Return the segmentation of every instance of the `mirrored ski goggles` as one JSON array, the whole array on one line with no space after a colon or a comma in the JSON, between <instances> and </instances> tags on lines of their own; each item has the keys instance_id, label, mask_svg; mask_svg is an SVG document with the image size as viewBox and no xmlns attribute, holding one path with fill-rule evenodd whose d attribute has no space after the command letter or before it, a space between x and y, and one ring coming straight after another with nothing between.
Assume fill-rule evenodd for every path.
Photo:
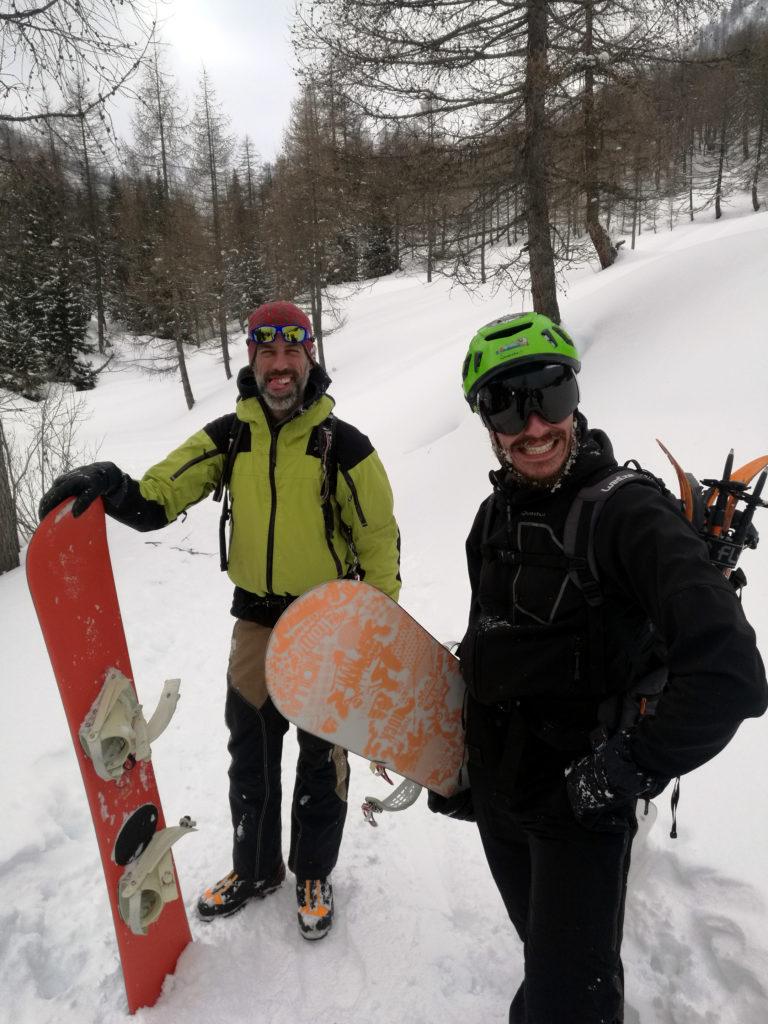
<instances>
[{"instance_id":1,"label":"mirrored ski goggles","mask_svg":"<svg viewBox=\"0 0 768 1024\"><path fill-rule=\"evenodd\" d=\"M311 339L310 333L306 328L296 325L277 326L265 325L254 328L250 333L249 338L255 344L275 342L278 334L282 336L283 341L289 344L303 344Z\"/></svg>"},{"instance_id":2,"label":"mirrored ski goggles","mask_svg":"<svg viewBox=\"0 0 768 1024\"><path fill-rule=\"evenodd\" d=\"M477 409L485 426L492 431L506 435L515 435L522 432L530 415L535 413L550 423L559 423L575 411L579 401L579 389L574 373L570 368L562 365L547 365L518 375L496 379L480 388L477 398Z\"/></svg>"}]
</instances>

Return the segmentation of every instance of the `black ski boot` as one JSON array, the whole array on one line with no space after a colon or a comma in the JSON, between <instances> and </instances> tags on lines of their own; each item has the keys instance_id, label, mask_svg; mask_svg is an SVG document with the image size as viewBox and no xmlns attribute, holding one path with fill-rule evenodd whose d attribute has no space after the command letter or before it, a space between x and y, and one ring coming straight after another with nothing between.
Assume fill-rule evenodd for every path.
<instances>
[{"instance_id":1,"label":"black ski boot","mask_svg":"<svg viewBox=\"0 0 768 1024\"><path fill-rule=\"evenodd\" d=\"M233 870L212 887L206 890L198 901L197 908L199 917L205 921L229 916L240 910L249 899L262 898L277 890L285 880L285 867L282 862L274 875L268 879L256 880L241 879Z\"/></svg>"}]
</instances>

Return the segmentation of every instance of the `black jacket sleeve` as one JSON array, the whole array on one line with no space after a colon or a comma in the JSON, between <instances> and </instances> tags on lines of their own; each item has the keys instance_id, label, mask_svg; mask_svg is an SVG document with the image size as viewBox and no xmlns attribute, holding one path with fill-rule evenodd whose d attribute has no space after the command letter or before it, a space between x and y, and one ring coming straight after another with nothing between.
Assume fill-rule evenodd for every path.
<instances>
[{"instance_id":1,"label":"black jacket sleeve","mask_svg":"<svg viewBox=\"0 0 768 1024\"><path fill-rule=\"evenodd\" d=\"M595 538L595 554L606 599L637 602L656 627L667 648L668 682L655 716L642 720L632 740L632 754L640 768L670 778L690 771L714 757L727 744L744 718L762 716L768 705L768 686L754 631L748 623L734 588L710 562L706 546L663 496L649 488L628 486L612 497L603 510Z\"/></svg>"}]
</instances>

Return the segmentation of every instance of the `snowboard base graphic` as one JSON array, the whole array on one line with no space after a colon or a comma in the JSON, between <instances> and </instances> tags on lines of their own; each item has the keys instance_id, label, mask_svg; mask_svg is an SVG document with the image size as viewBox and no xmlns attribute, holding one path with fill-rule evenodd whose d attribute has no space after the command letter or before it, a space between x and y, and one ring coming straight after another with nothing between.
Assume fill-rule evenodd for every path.
<instances>
[{"instance_id":1,"label":"snowboard base graphic","mask_svg":"<svg viewBox=\"0 0 768 1024\"><path fill-rule=\"evenodd\" d=\"M137 700L110 561L102 502L98 500L76 520L71 515L72 500L61 504L44 519L29 544L26 567L28 583L62 699L93 820L111 905L130 1013L156 1002L166 975L174 971L178 957L192 939L179 890L169 845L193 828L188 819L175 828L165 830L159 795L150 758L149 740L166 725L173 708L160 708L150 723L145 723ZM167 684L162 700L176 702L178 683Z\"/></svg>"},{"instance_id":2,"label":"snowboard base graphic","mask_svg":"<svg viewBox=\"0 0 768 1024\"><path fill-rule=\"evenodd\" d=\"M313 734L360 755L446 797L466 786L461 777L464 758L463 710L465 690L457 659L394 601L365 582L337 580L315 587L294 601L281 616L270 637L266 658L267 686L275 706L290 722Z\"/></svg>"}]
</instances>

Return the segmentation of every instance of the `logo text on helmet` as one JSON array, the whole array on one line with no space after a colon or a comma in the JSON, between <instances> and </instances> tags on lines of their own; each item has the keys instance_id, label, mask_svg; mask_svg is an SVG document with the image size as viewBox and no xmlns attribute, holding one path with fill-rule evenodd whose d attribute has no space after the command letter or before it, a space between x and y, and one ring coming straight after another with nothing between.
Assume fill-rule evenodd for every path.
<instances>
[{"instance_id":1,"label":"logo text on helmet","mask_svg":"<svg viewBox=\"0 0 768 1024\"><path fill-rule=\"evenodd\" d=\"M496 349L496 355L500 356L506 352L528 346L530 342L525 338L521 338L500 347Z\"/></svg>"}]
</instances>

